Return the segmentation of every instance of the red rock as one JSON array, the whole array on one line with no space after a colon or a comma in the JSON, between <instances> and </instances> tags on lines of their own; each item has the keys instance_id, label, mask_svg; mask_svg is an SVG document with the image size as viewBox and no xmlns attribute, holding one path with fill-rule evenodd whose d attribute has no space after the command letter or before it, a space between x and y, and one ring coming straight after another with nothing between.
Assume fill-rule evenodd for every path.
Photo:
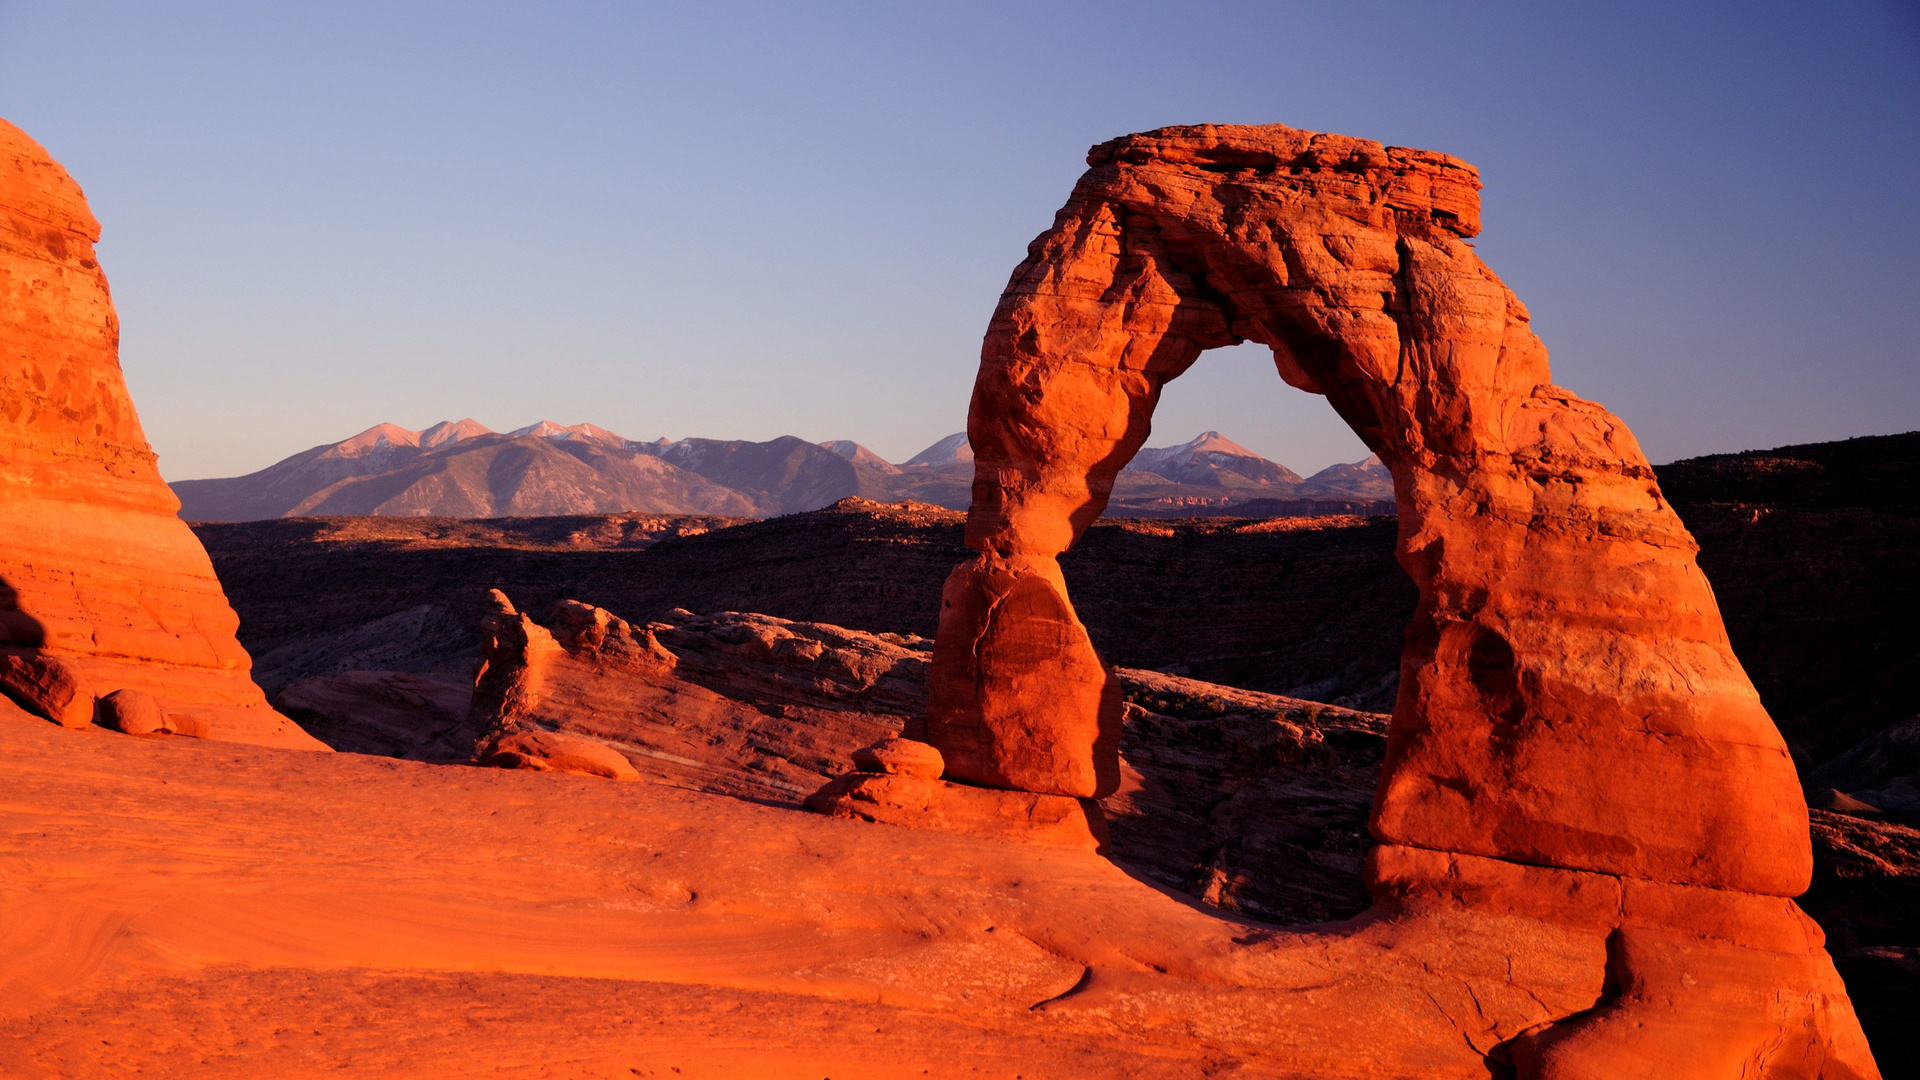
<instances>
[{"instance_id":1,"label":"red rock","mask_svg":"<svg viewBox=\"0 0 1920 1080\"><path fill-rule=\"evenodd\" d=\"M497 589L489 591L489 600L493 608L482 620L483 656L471 702L471 712L476 716L485 716L496 732L512 719L524 714L539 697L550 661L564 652L549 631L515 609L506 595Z\"/></svg>"},{"instance_id":2,"label":"red rock","mask_svg":"<svg viewBox=\"0 0 1920 1080\"><path fill-rule=\"evenodd\" d=\"M1051 556L988 553L955 569L943 590L940 629L931 674L929 711L939 722L928 727L927 740L945 756L949 773L956 778L994 786L1079 797L1102 798L1117 789L1121 711L1118 687L1103 667L1068 600L1061 570Z\"/></svg>"},{"instance_id":3,"label":"red rock","mask_svg":"<svg viewBox=\"0 0 1920 1080\"><path fill-rule=\"evenodd\" d=\"M117 355L118 323L92 246L100 231L77 185L47 153L17 128L0 120L0 463L0 644L60 658L98 690L138 689L159 699L167 710L189 712L208 737L316 750L324 747L271 708L248 676L250 659L233 636L237 625L202 546L175 514L179 504L162 481L121 375Z\"/></svg>"},{"instance_id":4,"label":"red rock","mask_svg":"<svg viewBox=\"0 0 1920 1080\"><path fill-rule=\"evenodd\" d=\"M31 1074L58 1060L64 1076L131 1070L244 1077L359 1069L376 1060L390 1075L446 1075L449 1063L487 1068L532 1045L613 1075L633 1067L722 1075L740 1070L743 1044L776 1046L747 1075L791 1075L796 1053L816 1076L967 1075L1196 1076L1228 1066L1247 1076L1487 1079L1530 1038L1609 1007L1631 980L1607 942L1673 916L1672 897L1645 902L1619 877L1407 848L1376 911L1343 924L1282 928L1208 910L1092 853L934 830L892 828L654 784L567 783L537 772L445 768L355 755L294 755L241 746L210 754L175 744L62 731L40 721L0 724L0 758L8 761L4 832L28 843L0 895L0 1065ZM1777 953L1807 935L1784 900L1692 889L1678 898L1720 929L1667 946L1705 975L1718 948ZM1762 1012L1807 1006L1800 1031L1820 1032L1836 1002L1784 981ZM1753 988L1703 981L1671 999L1720 1018ZM634 1009L665 1011L657 1035L634 1041ZM1692 1027L1671 1060L1722 1037L1720 1029ZM1814 1074L1802 1054L1789 1070L1754 1066L1751 1077ZM1873 1073L1831 1057L1818 1070L1833 1078ZM326 1039L271 1037L324 1028Z\"/></svg>"},{"instance_id":5,"label":"red rock","mask_svg":"<svg viewBox=\"0 0 1920 1080\"><path fill-rule=\"evenodd\" d=\"M853 752L852 759L857 770L868 773L889 774L926 779L938 779L944 771L944 760L937 749L926 743L900 738L887 738Z\"/></svg>"},{"instance_id":6,"label":"red rock","mask_svg":"<svg viewBox=\"0 0 1920 1080\"><path fill-rule=\"evenodd\" d=\"M1279 127L1195 126L1131 135L1094 147L1073 195L1015 272L987 330L968 423L977 465L966 542L981 554L948 579L934 661L926 739L945 753L949 778L1040 792L1097 791L1112 762L1100 665L1067 599L1056 560L1104 509L1118 472L1145 443L1161 388L1210 349L1252 340L1269 346L1283 380L1326 398L1395 477L1400 561L1421 592L1402 655L1400 691L1371 822L1381 903L1432 893L1459 907L1514 906L1616 948L1607 967L1624 997L1535 1031L1512 1048L1525 1076L1645 1076L1644 1062L1667 1062L1664 1075L1868 1076L1874 1067L1831 965L1788 898L1806 888L1811 866L1806 809L1788 751L1735 657L1689 537L1626 426L1604 409L1555 386L1524 307L1464 242L1479 231L1478 178L1471 166L1443 155ZM1459 868L1484 864L1489 884L1464 886ZM1727 915L1723 895L1740 916L1729 930L1703 912Z\"/></svg>"},{"instance_id":7,"label":"red rock","mask_svg":"<svg viewBox=\"0 0 1920 1080\"><path fill-rule=\"evenodd\" d=\"M794 805L844 769L855 750L898 733L908 722L926 666L925 653L868 633L753 614L727 613L709 618L676 611L672 621L637 627L601 609L568 600L556 605L544 625L514 610L503 594L494 594L494 611L485 617L487 649L464 730L478 733L477 753L485 758L501 738L516 732L557 732L596 742L628 760L645 780Z\"/></svg>"},{"instance_id":8,"label":"red rock","mask_svg":"<svg viewBox=\"0 0 1920 1080\"><path fill-rule=\"evenodd\" d=\"M1040 790L1071 789L1100 764L1050 748L1087 746L1100 721L1084 675L1090 653L1063 599L1001 610L1002 597L1050 594L1053 560L1100 511L1116 472L1145 441L1159 388L1209 349L1249 338L1269 345L1286 380L1328 397L1395 474L1400 491L1401 559L1423 591L1406 654L1403 699L1375 826L1389 840L1551 864L1790 895L1804 887L1809 869L1802 802L1786 750L1732 654L1689 539L1624 425L1601 408L1554 387L1524 308L1462 241L1477 232L1477 175L1446 156L1288 129L1201 126L1130 136L1096 147L1072 199L1015 274L989 328L969 422L978 478L967 538L984 556L949 585L933 692L934 734L955 776ZM1056 678L1054 659L1077 673Z\"/></svg>"},{"instance_id":9,"label":"red rock","mask_svg":"<svg viewBox=\"0 0 1920 1080\"><path fill-rule=\"evenodd\" d=\"M87 682L71 664L55 656L6 654L0 656L0 691L28 710L65 727L81 728L93 721L95 697Z\"/></svg>"},{"instance_id":10,"label":"red rock","mask_svg":"<svg viewBox=\"0 0 1920 1080\"><path fill-rule=\"evenodd\" d=\"M670 670L678 665L678 658L658 642L651 630L643 627L637 630L626 621L601 608L567 599L555 606L552 619L555 638L564 647L576 652L591 651L604 661L621 662L644 668Z\"/></svg>"},{"instance_id":11,"label":"red rock","mask_svg":"<svg viewBox=\"0 0 1920 1080\"><path fill-rule=\"evenodd\" d=\"M572 772L621 780L636 780L640 775L623 755L602 743L589 739L550 731L524 730L506 734L492 741L479 755L482 763L500 767Z\"/></svg>"},{"instance_id":12,"label":"red rock","mask_svg":"<svg viewBox=\"0 0 1920 1080\"><path fill-rule=\"evenodd\" d=\"M825 815L936 831L971 834L1051 847L1097 852L1107 846L1107 831L1097 803L1056 795L978 787L911 775L855 772L834 780L806 799L806 808Z\"/></svg>"},{"instance_id":13,"label":"red rock","mask_svg":"<svg viewBox=\"0 0 1920 1080\"><path fill-rule=\"evenodd\" d=\"M157 699L141 691L129 689L121 689L102 697L99 702L99 710L102 722L106 725L127 734L150 734L171 733L172 729L164 710Z\"/></svg>"}]
</instances>

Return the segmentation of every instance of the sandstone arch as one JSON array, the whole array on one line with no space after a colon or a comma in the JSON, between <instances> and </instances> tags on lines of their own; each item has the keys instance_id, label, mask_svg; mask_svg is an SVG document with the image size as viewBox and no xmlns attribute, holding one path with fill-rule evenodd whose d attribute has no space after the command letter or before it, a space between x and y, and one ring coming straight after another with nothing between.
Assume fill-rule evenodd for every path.
<instances>
[{"instance_id":1,"label":"sandstone arch","mask_svg":"<svg viewBox=\"0 0 1920 1080\"><path fill-rule=\"evenodd\" d=\"M91 694L134 689L156 697L178 731L221 739L318 750L327 748L273 709L249 676L250 658L234 637L238 623L198 539L176 515L180 503L162 481L121 374L118 358L118 322L93 247L100 230L77 184L41 147L16 127L0 119L0 654L46 655L78 673Z\"/></svg>"},{"instance_id":2,"label":"sandstone arch","mask_svg":"<svg viewBox=\"0 0 1920 1080\"><path fill-rule=\"evenodd\" d=\"M1872 1065L1814 927L1791 904L1811 872L1805 805L1785 746L1734 656L1691 542L1626 426L1601 407L1554 386L1524 306L1474 255L1479 183L1473 167L1444 155L1278 126L1165 128L1096 145L1072 196L1014 273L988 328L968 423L977 466L966 541L981 554L948 578L934 663L928 737L945 755L951 780L1082 797L1106 794L1117 776L1117 702L1070 603L1055 560L1103 510L1116 473L1144 443L1160 389L1208 349L1252 340L1269 346L1287 383L1325 396L1396 477L1400 560L1421 591L1371 828L1380 842L1369 877L1382 911L1436 895L1468 908L1518 909L1607 939L1609 988L1595 1011L1514 1041L1515 1058L1538 1076L1636 1075L1640 1057L1671 1075L1723 1075L1871 1076ZM1703 986L1743 1002L1765 1032L1702 1011ZM1706 1072L1685 1063L1706 1054L1672 1041L1685 1031L1739 1046Z\"/></svg>"}]
</instances>

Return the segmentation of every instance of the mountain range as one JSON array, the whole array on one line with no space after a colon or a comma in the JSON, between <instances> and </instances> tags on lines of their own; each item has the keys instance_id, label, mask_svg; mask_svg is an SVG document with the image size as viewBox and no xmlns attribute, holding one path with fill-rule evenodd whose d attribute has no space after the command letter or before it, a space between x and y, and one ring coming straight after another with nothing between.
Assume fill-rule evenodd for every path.
<instances>
[{"instance_id":1,"label":"mountain range","mask_svg":"<svg viewBox=\"0 0 1920 1080\"><path fill-rule=\"evenodd\" d=\"M633 512L765 517L817 509L852 495L889 503L907 499L963 510L970 500L974 457L964 432L940 440L903 464L891 463L851 439L814 443L790 435L763 442L693 438L642 442L590 424L564 426L548 421L501 433L470 419L434 425L419 431L383 423L341 442L318 446L245 476L174 482L183 518L195 521L238 521L321 515L382 515L484 518ZM1116 481L1110 508L1132 517L1216 515L1252 503L1261 515L1312 512L1391 513L1392 480L1377 458L1336 465L1306 478L1211 431L1179 446L1143 449Z\"/></svg>"}]
</instances>

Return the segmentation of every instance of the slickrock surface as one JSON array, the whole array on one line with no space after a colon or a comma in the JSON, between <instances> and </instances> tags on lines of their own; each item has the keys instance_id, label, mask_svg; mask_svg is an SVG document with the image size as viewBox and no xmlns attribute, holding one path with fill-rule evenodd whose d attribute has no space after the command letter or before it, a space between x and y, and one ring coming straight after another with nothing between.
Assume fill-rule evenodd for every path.
<instances>
[{"instance_id":1,"label":"slickrock surface","mask_svg":"<svg viewBox=\"0 0 1920 1080\"><path fill-rule=\"evenodd\" d=\"M188 730L218 739L317 749L324 747L270 707L248 675L249 657L234 637L237 623L199 541L174 514L180 505L162 481L122 378L117 355L118 324L93 246L100 232L78 186L40 146L13 125L0 120L0 651L52 656L74 667L92 695L132 688L150 694Z\"/></svg>"},{"instance_id":2,"label":"slickrock surface","mask_svg":"<svg viewBox=\"0 0 1920 1080\"><path fill-rule=\"evenodd\" d=\"M1595 1009L1528 1033L1508 1048L1525 1076L1872 1075L1872 1060L1816 926L1791 904L1812 873L1806 811L1788 750L1734 656L1695 549L1624 423L1555 385L1524 308L1463 242L1479 231L1478 179L1471 167L1443 155L1275 126L1165 128L1096 145L1075 193L1014 274L988 330L968 424L977 474L966 539L980 553L947 579L932 672L927 733L955 779L1075 797L1106 795L1117 781L1118 697L1070 603L1056 559L1103 510L1117 471L1144 444L1161 387L1210 349L1252 339L1270 346L1285 381L1326 397L1395 475L1400 559L1421 593L1402 657L1400 694L1372 818L1371 884L1377 898L1449 895L1489 910L1524 910L1606 945L1613 993Z\"/></svg>"},{"instance_id":3,"label":"slickrock surface","mask_svg":"<svg viewBox=\"0 0 1920 1080\"><path fill-rule=\"evenodd\" d=\"M538 622L513 614L513 648L489 650L488 663L497 681L524 680L530 650L545 658L537 699L503 709L508 692L495 682L495 700L470 714L471 685L400 672L354 671L300 681L282 695L291 714L336 749L419 761L466 762L508 711L534 728L596 740L654 782L790 805L851 769L937 777L943 766L932 747L890 738L895 731L923 731L929 641L746 613L670 613L674 620L637 627L589 605L564 602ZM1283 924L1350 918L1368 905L1360 874L1371 841L1364 829L1385 742L1387 717L1144 671L1116 669L1125 699L1120 789L1101 803L1113 858L1145 878L1222 908ZM1003 834L1001 808L982 805L972 814L949 798L953 828ZM842 808L871 821L902 799L929 805L928 793L891 795L880 786L862 796L871 806ZM528 650L523 642L544 632L556 648ZM1092 835L1087 826L1068 824L1076 846Z\"/></svg>"},{"instance_id":4,"label":"slickrock surface","mask_svg":"<svg viewBox=\"0 0 1920 1080\"><path fill-rule=\"evenodd\" d=\"M0 715L0 754L11 766L0 819L0 1066L15 1076L99 1076L144 1069L202 1076L548 1074L697 1076L1354 1077L1487 1077L1485 1053L1524 1029L1587 1006L1601 993L1607 954L1599 941L1526 910L1497 911L1432 894L1408 898L1418 917L1380 915L1334 930L1279 931L1181 903L1091 854L835 819L667 787L549 773L463 768L172 739L144 739Z\"/></svg>"},{"instance_id":5,"label":"slickrock surface","mask_svg":"<svg viewBox=\"0 0 1920 1080\"><path fill-rule=\"evenodd\" d=\"M1365 828L1385 741L1387 717L1136 670L1117 670L1126 703L1119 791L1101 802L1111 835L1110 857L1134 874L1230 911L1287 925L1351 917L1370 903L1360 873L1372 841ZM1895 1063L1915 1060L1906 1017L1920 997L1920 981L1906 971L1912 930L1920 916L1920 846L1899 839L1912 833L1895 826L1815 812L1815 888L1800 901L1834 938L1834 952L1876 1051L1896 1076ZM338 749L423 760L456 761L468 758L478 730L465 722L471 685L394 672L349 672L295 684L283 698L296 717ZM793 628L802 635L859 636L855 632L742 615L696 617L679 615L695 632L660 624L682 651L677 676L709 670L740 709L793 702L803 686L814 704L839 707L832 686L748 657L711 633L736 623ZM875 636L873 653L906 657L909 663L878 678L902 725L915 723L916 700L924 700L925 642ZM862 729L834 724L811 735L830 734L844 756L809 768L802 784L857 764ZM763 783L764 774L724 755L714 771L758 788L755 798L792 805L801 793ZM681 752L703 753L697 715L679 731ZM629 693L605 673L591 687L615 704ZM797 753L762 726L760 746L778 756ZM654 778L696 789L710 789L700 775ZM896 653L885 647L900 641L914 647Z\"/></svg>"},{"instance_id":6,"label":"slickrock surface","mask_svg":"<svg viewBox=\"0 0 1920 1080\"><path fill-rule=\"evenodd\" d=\"M339 519L199 527L242 620L242 642L256 653L320 657L319 670L406 667L437 679L456 702L441 716L461 720L478 653L477 629L485 588L500 584L534 611L576 594L644 624L680 605L709 611L765 605L774 615L930 635L941 577L962 556L960 514L850 503L830 510L727 529L730 520L633 515L482 522L410 519ZM1739 657L1783 727L1817 737L1837 720L1885 725L1914 715L1897 650L1913 625L1901 608L1920 534L1894 503L1906 488L1873 478L1920 457L1920 436L1744 454L1698 478L1690 461L1659 467L1663 486L1696 536ZM1076 605L1104 659L1330 701L1393 670L1416 593L1392 558L1393 522L1099 521L1061 561ZM1104 802L1118 860L1151 880L1281 924L1352 915L1368 903L1358 874L1379 751L1342 749L1323 769L1312 754L1274 778L1232 751L1270 739L1237 705L1219 710L1235 741L1218 739L1205 711L1147 705L1184 723L1147 725L1167 735L1165 746L1136 745L1131 711L1123 733L1123 789ZM1854 907L1829 907L1820 881L1799 903L1827 929L1849 988L1878 1053L1909 1061L1920 1046L1909 1024L1875 1021L1920 1010L1920 982L1880 977L1903 968L1850 967L1850 949L1920 947L1920 895L1902 892L1898 857L1852 860L1854 894L1885 896L1878 934L1849 936ZM1712 486L1720 475L1749 476L1751 460L1814 462L1794 469L1803 478L1850 446L1861 460L1833 504L1792 505L1763 486L1749 505ZM1149 756L1183 801L1154 801L1152 815L1127 810L1126 767ZM335 747L388 756L401 748L386 737L357 742L301 713L301 719ZM1818 863L1845 857L1829 831L1813 830ZM474 731L440 754L399 751L439 761L468 754ZM396 686L384 699L387 717L413 691ZM1274 719L1304 725L1304 701ZM1391 706L1393 682L1367 700ZM1802 777L1825 758L1802 759Z\"/></svg>"}]
</instances>

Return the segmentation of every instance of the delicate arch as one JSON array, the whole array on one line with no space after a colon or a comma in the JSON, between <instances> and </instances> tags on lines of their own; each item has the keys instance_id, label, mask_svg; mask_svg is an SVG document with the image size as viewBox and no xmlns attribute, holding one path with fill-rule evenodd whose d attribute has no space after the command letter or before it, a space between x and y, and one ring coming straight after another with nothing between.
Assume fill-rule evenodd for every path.
<instances>
[{"instance_id":1,"label":"delicate arch","mask_svg":"<svg viewBox=\"0 0 1920 1080\"><path fill-rule=\"evenodd\" d=\"M977 464L966 542L982 553L948 579L935 658L929 732L956 780L1085 797L1109 793L1117 779L1118 700L1073 611L1055 560L1103 510L1115 476L1145 441L1161 388L1207 349L1250 340L1268 344L1286 381L1324 396L1394 473L1400 514L1399 558L1421 592L1405 641L1400 695L1371 827L1385 843L1790 897L1805 888L1811 868L1805 809L1789 754L1731 650L1692 540L1665 501L1630 431L1608 411L1551 385L1545 349L1529 329L1526 309L1464 243L1478 231L1478 174L1445 155L1278 127L1197 126L1130 135L1095 147L1074 194L1013 275L987 331L968 424Z\"/></svg>"}]
</instances>

